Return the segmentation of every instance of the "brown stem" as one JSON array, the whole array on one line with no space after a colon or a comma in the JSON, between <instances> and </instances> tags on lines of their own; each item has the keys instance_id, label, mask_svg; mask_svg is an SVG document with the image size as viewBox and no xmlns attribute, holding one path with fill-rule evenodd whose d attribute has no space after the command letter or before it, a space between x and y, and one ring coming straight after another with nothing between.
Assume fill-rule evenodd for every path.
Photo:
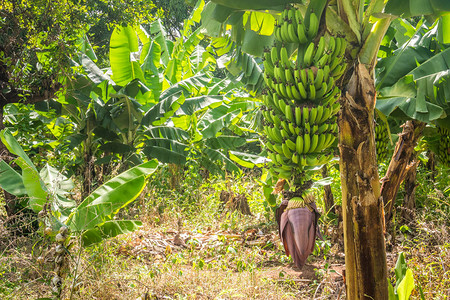
<instances>
[{"instance_id":1,"label":"brown stem","mask_svg":"<svg viewBox=\"0 0 450 300\"><path fill-rule=\"evenodd\" d=\"M339 116L339 133L340 167L342 190L342 206L343 216L347 295L347 299L388 299L387 272L383 219L383 203L380 196L380 187L376 156L374 132L374 122L375 88L373 80L365 66L357 63L347 87L347 91L341 102L341 112Z\"/></svg>"},{"instance_id":2,"label":"brown stem","mask_svg":"<svg viewBox=\"0 0 450 300\"><path fill-rule=\"evenodd\" d=\"M386 174L381 180L382 184L381 187L381 193L385 208L385 220L387 225L391 221L395 199L401 183L404 179L406 175L407 167L410 162L414 152L414 148L416 145L418 140L421 136L422 132L425 127L426 123L415 121L408 121L402 125L403 129L402 133L399 136L399 140L398 140Z\"/></svg>"},{"instance_id":3,"label":"brown stem","mask_svg":"<svg viewBox=\"0 0 450 300\"><path fill-rule=\"evenodd\" d=\"M406 174L404 182L405 192L405 196L403 201L403 205L401 213L402 219L406 224L410 223L414 220L415 216L415 206L416 208L415 197L416 183L417 167L420 162L416 159L417 153L415 153L412 161L407 167Z\"/></svg>"},{"instance_id":4,"label":"brown stem","mask_svg":"<svg viewBox=\"0 0 450 300\"><path fill-rule=\"evenodd\" d=\"M326 213L330 212L334 214L335 214L334 201L334 199L331 188L331 185L328 185L324 186L324 201L325 209ZM322 176L324 178L328 177L329 175L327 165L324 165L321 170Z\"/></svg>"}]
</instances>

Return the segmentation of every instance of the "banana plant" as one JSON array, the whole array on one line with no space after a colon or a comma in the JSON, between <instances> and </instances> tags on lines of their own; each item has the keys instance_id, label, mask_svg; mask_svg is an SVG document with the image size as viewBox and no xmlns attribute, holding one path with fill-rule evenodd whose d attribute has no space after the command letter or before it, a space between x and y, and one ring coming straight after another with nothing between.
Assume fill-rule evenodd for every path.
<instances>
[{"instance_id":1,"label":"banana plant","mask_svg":"<svg viewBox=\"0 0 450 300\"><path fill-rule=\"evenodd\" d=\"M427 24L423 18L415 27L405 20L395 20L383 41L383 45L390 44L391 48L383 47L388 51L380 51L383 56L377 66L377 86L379 93L376 106L380 113L397 120L411 120L406 122L394 152L395 160L391 160L381 188L381 193L385 202L385 217L387 225L392 216L395 199L406 169L414 154L414 148L421 137L426 135L431 137L428 144L438 153L443 153L442 157L447 157L445 153L447 148L446 144L440 142L446 139L439 139L439 131L437 127L424 129L427 124L445 128L450 125L448 114L450 112L448 103L445 97L445 93L449 88L448 81L449 77L448 70L449 66L450 52L447 46L439 42L437 34L443 20L439 19L433 24ZM412 138L406 139L409 135Z\"/></svg>"},{"instance_id":2,"label":"banana plant","mask_svg":"<svg viewBox=\"0 0 450 300\"><path fill-rule=\"evenodd\" d=\"M304 4L290 1L294 10L300 10L302 19L296 23L306 28L308 33L312 23L314 30L318 20L319 26L317 37L306 36L311 40L305 40L301 30L297 30L297 37L291 34L292 20L292 16L284 14L286 1L254 2L256 1L213 0L206 11L212 16L221 11L228 16L205 21L205 28L213 36L228 31L222 30L232 26L231 31L236 33L235 38L244 48L246 33L253 31L257 34L260 42L259 55L263 53L264 46L271 46L271 42L264 44L272 34L285 42L285 46L288 58L292 59L311 58L311 53L300 48L290 48L289 44L297 44L297 40L310 43L314 54L319 46L322 36L339 36L344 38L347 46L344 55L347 66L343 71L342 78L335 83L338 87L345 88L346 92L340 99L341 107L338 120L339 130L340 167L342 183L342 197L346 259L347 297L354 299L369 297L376 299L388 299L386 258L383 231L383 203L380 197L380 185L376 158L374 136L374 116L376 92L374 77L374 71L380 46L392 20L396 19L401 15L413 16L426 14L431 18L441 18L443 24L448 22L449 1L439 0L406 1L396 0L353 1L349 0L327 1L308 1ZM442 39L447 41L450 36L450 27L441 25L438 29ZM275 17L283 10L276 26L271 16ZM277 86L282 95L284 86ZM291 98L288 92L281 98ZM286 149L276 152L289 154ZM220 10L220 6L226 6L227 10ZM280 78L284 75L276 70ZM273 28L265 31L266 26ZM287 59L279 59L283 63ZM314 13L317 18L312 19ZM234 23L235 18L240 21ZM283 136L277 138L282 141ZM276 4L282 7L277 9ZM290 114L288 109L285 114ZM241 28L237 30L232 27Z\"/></svg>"},{"instance_id":3,"label":"banana plant","mask_svg":"<svg viewBox=\"0 0 450 300\"><path fill-rule=\"evenodd\" d=\"M227 122L235 124L249 109L256 109L255 105L247 105L243 102L237 106L237 111L231 111L234 95L243 85L226 79L219 79L212 76L217 64L212 46L205 47L199 44L203 37L199 29L193 30L193 25L199 21L200 6L193 12L193 18L186 22L182 37L173 42L167 39L164 29L158 20L151 24L149 34L142 28L116 28L111 39L111 50L110 55L112 78L119 86L123 86L117 93L110 95L118 101L132 101L134 105L123 105L120 115L121 125L115 119L104 128L109 136L113 137L115 132L123 132L100 148L112 152L116 149L126 149L143 153L149 157L155 157L163 162L184 164L188 153L189 143L200 141L198 137L203 137L202 132L198 131L197 121L213 112L218 119L213 127L214 135L210 134L204 144L203 156L208 165L212 167L215 160L222 160L230 170L240 171L231 158L239 163L250 164L248 160L262 158L236 152L228 153L230 146L246 140L235 136L225 137L221 129L228 127ZM253 79L254 85L258 83L257 73ZM221 149L216 146L226 144L227 148ZM140 94L133 92L141 89ZM137 89L130 86L141 86ZM134 56L137 60L130 60ZM142 91L146 87L148 92ZM217 115L219 111L224 115Z\"/></svg>"},{"instance_id":4,"label":"banana plant","mask_svg":"<svg viewBox=\"0 0 450 300\"><path fill-rule=\"evenodd\" d=\"M153 160L134 167L112 178L93 192L78 205L69 195L74 188L73 182L48 164L39 171L7 128L6 129L0 132L1 140L13 154L18 155L14 162L21 168L21 174L1 159L0 164L0 187L17 197L21 197L23 206L31 209L38 214L42 231L54 236L62 226L66 226L74 236L79 236L84 246L102 241L104 239L135 230L141 226L141 222L133 220L114 220L115 215L139 196L147 183L148 177L158 168L158 162Z\"/></svg>"}]
</instances>

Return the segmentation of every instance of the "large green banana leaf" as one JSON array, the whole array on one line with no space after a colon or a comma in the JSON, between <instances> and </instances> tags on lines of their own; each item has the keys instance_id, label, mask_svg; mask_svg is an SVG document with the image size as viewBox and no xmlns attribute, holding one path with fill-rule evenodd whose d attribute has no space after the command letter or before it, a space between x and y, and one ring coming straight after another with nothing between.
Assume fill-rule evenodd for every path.
<instances>
[{"instance_id":1,"label":"large green banana leaf","mask_svg":"<svg viewBox=\"0 0 450 300\"><path fill-rule=\"evenodd\" d=\"M105 191L100 195L94 199L87 205L77 207L70 215L66 222L67 226L73 231L79 232L93 228L98 224L102 223L110 218L109 216L116 214L122 208L126 206L133 201L139 196L146 184L145 176L142 175L125 182L113 188L107 183L105 184L111 188Z\"/></svg>"},{"instance_id":2,"label":"large green banana leaf","mask_svg":"<svg viewBox=\"0 0 450 300\"><path fill-rule=\"evenodd\" d=\"M148 176L154 172L158 166L158 162L157 163L156 159L134 167L126 171L111 179L98 188L90 194L87 198L82 201L78 207L78 209L88 206L95 203L97 199L101 199L107 202L103 195L107 194L110 191L116 189L127 182L135 179L142 176ZM124 199L121 201L129 201Z\"/></svg>"},{"instance_id":3,"label":"large green banana leaf","mask_svg":"<svg viewBox=\"0 0 450 300\"><path fill-rule=\"evenodd\" d=\"M436 31L428 29L425 25L420 23L414 28L407 22L399 20L392 26L397 32L389 34L390 38L402 39L405 44L398 44L399 48L380 61L377 66L377 86L379 94L376 104L377 109L384 114L401 119L415 119L427 123L438 120L446 116L445 110L448 106L446 99L442 99L448 84L447 79L450 78L449 66L450 60L450 52L448 48L436 53L435 49L441 47L432 37L436 35ZM406 29L410 33L405 33ZM407 40L404 35L408 36Z\"/></svg>"},{"instance_id":4,"label":"large green banana leaf","mask_svg":"<svg viewBox=\"0 0 450 300\"><path fill-rule=\"evenodd\" d=\"M110 43L110 61L113 74L112 78L116 84L123 86L132 80L137 78L144 81L144 75L139 63L139 59L133 57L139 50L139 46L138 37L135 30L129 26L117 26L114 30L111 36Z\"/></svg>"}]
</instances>

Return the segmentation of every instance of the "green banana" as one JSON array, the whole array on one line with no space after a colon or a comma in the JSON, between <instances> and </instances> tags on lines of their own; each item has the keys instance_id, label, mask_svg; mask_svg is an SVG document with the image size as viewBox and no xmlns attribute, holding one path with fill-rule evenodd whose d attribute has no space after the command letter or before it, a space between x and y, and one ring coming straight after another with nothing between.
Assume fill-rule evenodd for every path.
<instances>
[{"instance_id":1,"label":"green banana","mask_svg":"<svg viewBox=\"0 0 450 300\"><path fill-rule=\"evenodd\" d=\"M334 134L328 133L323 135L327 136L326 137L326 139L324 143L324 149L328 148L333 143L335 139L336 138Z\"/></svg>"},{"instance_id":2,"label":"green banana","mask_svg":"<svg viewBox=\"0 0 450 300\"><path fill-rule=\"evenodd\" d=\"M271 127L272 136L274 141L278 143L282 143L283 141L283 137L280 132L280 129L276 127Z\"/></svg>"},{"instance_id":3,"label":"green banana","mask_svg":"<svg viewBox=\"0 0 450 300\"><path fill-rule=\"evenodd\" d=\"M287 98L288 98L288 95L286 91L286 87L284 83L279 83L278 86L279 91L282 97Z\"/></svg>"},{"instance_id":4,"label":"green banana","mask_svg":"<svg viewBox=\"0 0 450 300\"><path fill-rule=\"evenodd\" d=\"M290 160L292 156L292 152L290 151L288 145L287 147L286 143L283 143L282 146L282 148L284 156Z\"/></svg>"},{"instance_id":5,"label":"green banana","mask_svg":"<svg viewBox=\"0 0 450 300\"><path fill-rule=\"evenodd\" d=\"M327 47L327 52L332 53L334 52L336 45L336 40L334 36L330 36Z\"/></svg>"},{"instance_id":6,"label":"green banana","mask_svg":"<svg viewBox=\"0 0 450 300\"><path fill-rule=\"evenodd\" d=\"M295 117L295 123L297 126L301 126L302 124L302 113L301 108L300 106L296 106L294 111Z\"/></svg>"},{"instance_id":7,"label":"green banana","mask_svg":"<svg viewBox=\"0 0 450 300\"><path fill-rule=\"evenodd\" d=\"M303 17L300 10L296 9L294 10L295 12L294 16L295 18L295 23L298 24L303 23Z\"/></svg>"},{"instance_id":8,"label":"green banana","mask_svg":"<svg viewBox=\"0 0 450 300\"><path fill-rule=\"evenodd\" d=\"M320 152L324 149L325 149L324 145L325 147L326 135L324 134L319 134L318 136L318 140L317 145L314 151L316 152Z\"/></svg>"},{"instance_id":9,"label":"green banana","mask_svg":"<svg viewBox=\"0 0 450 300\"><path fill-rule=\"evenodd\" d=\"M282 129L283 129L287 132L289 131L289 127L287 121L285 120L281 120L281 125ZM283 133L282 136L284 137ZM278 128L280 128L279 126Z\"/></svg>"},{"instance_id":10,"label":"green banana","mask_svg":"<svg viewBox=\"0 0 450 300\"><path fill-rule=\"evenodd\" d=\"M285 80L286 78L285 82L287 83L291 83L295 82L295 79L293 74L292 73L291 68L287 67L286 67L284 71L285 73Z\"/></svg>"},{"instance_id":11,"label":"green banana","mask_svg":"<svg viewBox=\"0 0 450 300\"><path fill-rule=\"evenodd\" d=\"M274 73L276 80L280 83L286 82L286 80L284 68L282 65L282 63L276 63L274 69Z\"/></svg>"},{"instance_id":12,"label":"green banana","mask_svg":"<svg viewBox=\"0 0 450 300\"><path fill-rule=\"evenodd\" d=\"M316 73L315 79L314 81L314 85L316 88L317 89L321 87L322 83L324 80L324 70L321 68L319 68Z\"/></svg>"},{"instance_id":13,"label":"green banana","mask_svg":"<svg viewBox=\"0 0 450 300\"><path fill-rule=\"evenodd\" d=\"M278 51L277 47L273 47L271 50L271 59L274 65L275 65L275 63L279 61L279 58Z\"/></svg>"},{"instance_id":14,"label":"green banana","mask_svg":"<svg viewBox=\"0 0 450 300\"><path fill-rule=\"evenodd\" d=\"M309 16L309 27L307 33L308 38L310 39L314 39L318 32L319 26L319 21L317 15L313 12L311 12Z\"/></svg>"},{"instance_id":15,"label":"green banana","mask_svg":"<svg viewBox=\"0 0 450 300\"><path fill-rule=\"evenodd\" d=\"M295 124L293 122L289 122L288 125L290 133L294 136L297 134L297 130L295 130L299 128L293 125Z\"/></svg>"},{"instance_id":16,"label":"green banana","mask_svg":"<svg viewBox=\"0 0 450 300\"><path fill-rule=\"evenodd\" d=\"M271 60L270 53L269 51L264 51L264 62L263 60L264 68L264 73L265 71L266 75L270 75L273 76L274 72L274 66Z\"/></svg>"},{"instance_id":17,"label":"green banana","mask_svg":"<svg viewBox=\"0 0 450 300\"><path fill-rule=\"evenodd\" d=\"M300 43L301 44L305 44L309 41L308 40L306 33L305 27L303 22L299 23L298 22L297 29L297 33L298 39Z\"/></svg>"},{"instance_id":18,"label":"green banana","mask_svg":"<svg viewBox=\"0 0 450 300\"><path fill-rule=\"evenodd\" d=\"M303 85L306 85L308 82L308 75L306 69L300 69L300 73L301 83L303 83Z\"/></svg>"},{"instance_id":19,"label":"green banana","mask_svg":"<svg viewBox=\"0 0 450 300\"><path fill-rule=\"evenodd\" d=\"M290 84L290 82L286 82L286 84L284 86L287 96L286 98L290 99L294 99L291 88L290 87L291 82Z\"/></svg>"},{"instance_id":20,"label":"green banana","mask_svg":"<svg viewBox=\"0 0 450 300\"><path fill-rule=\"evenodd\" d=\"M283 154L283 150L281 144L273 144L273 147L275 151L275 154Z\"/></svg>"},{"instance_id":21,"label":"green banana","mask_svg":"<svg viewBox=\"0 0 450 300\"><path fill-rule=\"evenodd\" d=\"M309 123L309 112L310 108L306 106L303 106L302 111L302 123L304 127L306 123Z\"/></svg>"},{"instance_id":22,"label":"green banana","mask_svg":"<svg viewBox=\"0 0 450 300\"><path fill-rule=\"evenodd\" d=\"M313 100L316 99L316 89L314 85L315 84L309 84L309 98Z\"/></svg>"},{"instance_id":23,"label":"green banana","mask_svg":"<svg viewBox=\"0 0 450 300\"><path fill-rule=\"evenodd\" d=\"M312 68L310 68L307 70L308 80L308 84L314 84L315 80L315 76Z\"/></svg>"},{"instance_id":24,"label":"green banana","mask_svg":"<svg viewBox=\"0 0 450 300\"><path fill-rule=\"evenodd\" d=\"M303 151L304 149L304 153L308 153L310 149L311 143L310 135L309 133L305 133L303 136L304 146Z\"/></svg>"},{"instance_id":25,"label":"green banana","mask_svg":"<svg viewBox=\"0 0 450 300\"><path fill-rule=\"evenodd\" d=\"M316 123L317 112L317 108L316 106L312 106L310 111L309 118L309 123L312 124Z\"/></svg>"},{"instance_id":26,"label":"green banana","mask_svg":"<svg viewBox=\"0 0 450 300\"><path fill-rule=\"evenodd\" d=\"M289 128L286 123L287 128L285 129L286 128L281 128L279 131L281 135L283 140L289 138L290 138Z\"/></svg>"},{"instance_id":27,"label":"green banana","mask_svg":"<svg viewBox=\"0 0 450 300\"><path fill-rule=\"evenodd\" d=\"M295 84L290 84L291 92L293 96L294 99L297 100L301 100L302 98L301 94L300 93Z\"/></svg>"},{"instance_id":28,"label":"green banana","mask_svg":"<svg viewBox=\"0 0 450 300\"><path fill-rule=\"evenodd\" d=\"M315 150L318 144L318 140L319 136L316 134L312 134L311 137L311 143L310 147L309 152L315 152Z\"/></svg>"},{"instance_id":29,"label":"green banana","mask_svg":"<svg viewBox=\"0 0 450 300\"><path fill-rule=\"evenodd\" d=\"M317 113L315 121L316 124L320 124L320 121L322 118L324 110L324 107L322 105L318 105L316 109L317 109Z\"/></svg>"},{"instance_id":30,"label":"green banana","mask_svg":"<svg viewBox=\"0 0 450 300\"><path fill-rule=\"evenodd\" d=\"M297 152L293 152L293 154L291 158L292 162L297 165L299 162L299 154Z\"/></svg>"},{"instance_id":31,"label":"green banana","mask_svg":"<svg viewBox=\"0 0 450 300\"><path fill-rule=\"evenodd\" d=\"M295 122L291 106L290 105L286 105L285 108L285 115L287 119L291 122Z\"/></svg>"},{"instance_id":32,"label":"green banana","mask_svg":"<svg viewBox=\"0 0 450 300\"><path fill-rule=\"evenodd\" d=\"M314 62L318 62L319 60L323 55L323 53L325 49L325 40L324 36L321 36L317 45L317 46L313 60Z\"/></svg>"},{"instance_id":33,"label":"green banana","mask_svg":"<svg viewBox=\"0 0 450 300\"><path fill-rule=\"evenodd\" d=\"M298 135L296 139L296 152L299 154L303 154L304 152L304 142L303 137L302 135Z\"/></svg>"},{"instance_id":34,"label":"green banana","mask_svg":"<svg viewBox=\"0 0 450 300\"><path fill-rule=\"evenodd\" d=\"M322 133L326 132L329 128L330 124L329 126L329 123L325 123L327 122L323 123L319 126L317 131L315 132L318 134L322 135Z\"/></svg>"},{"instance_id":35,"label":"green banana","mask_svg":"<svg viewBox=\"0 0 450 300\"><path fill-rule=\"evenodd\" d=\"M279 116L272 111L270 111L270 114L273 121L274 125L279 127L281 125L281 121Z\"/></svg>"},{"instance_id":36,"label":"green banana","mask_svg":"<svg viewBox=\"0 0 450 300\"><path fill-rule=\"evenodd\" d=\"M314 44L312 41L308 46L305 52L303 62L305 66L310 66L312 61L314 49Z\"/></svg>"},{"instance_id":37,"label":"green banana","mask_svg":"<svg viewBox=\"0 0 450 300\"><path fill-rule=\"evenodd\" d=\"M288 31L288 27L287 29L288 24L285 19L281 25L281 34L282 42L289 42Z\"/></svg>"},{"instance_id":38,"label":"green banana","mask_svg":"<svg viewBox=\"0 0 450 300\"><path fill-rule=\"evenodd\" d=\"M324 55L319 58L319 60L314 62L314 65L318 67L319 68L324 68L325 65L327 65L330 55L327 53L324 54Z\"/></svg>"},{"instance_id":39,"label":"green banana","mask_svg":"<svg viewBox=\"0 0 450 300\"><path fill-rule=\"evenodd\" d=\"M316 154L310 155L312 154L308 155L307 154L305 155L304 155L306 159L306 166L310 166L311 167L315 166L320 165L318 156Z\"/></svg>"},{"instance_id":40,"label":"green banana","mask_svg":"<svg viewBox=\"0 0 450 300\"><path fill-rule=\"evenodd\" d=\"M307 99L308 97L307 92L302 82L299 82L297 86L302 99Z\"/></svg>"},{"instance_id":41,"label":"green banana","mask_svg":"<svg viewBox=\"0 0 450 300\"><path fill-rule=\"evenodd\" d=\"M283 45L280 49L280 60L281 66L285 68L290 67L290 62L289 57L287 52L287 48L284 46Z\"/></svg>"},{"instance_id":42,"label":"green banana","mask_svg":"<svg viewBox=\"0 0 450 300\"><path fill-rule=\"evenodd\" d=\"M288 23L288 33L289 39L291 43L298 43L299 41L298 36L296 32L297 31L297 27L295 23L294 24L292 20L289 20Z\"/></svg>"},{"instance_id":43,"label":"green banana","mask_svg":"<svg viewBox=\"0 0 450 300\"><path fill-rule=\"evenodd\" d=\"M296 149L296 142L295 144L292 140L288 139L285 142L285 143L287 146L291 151L295 151Z\"/></svg>"}]
</instances>

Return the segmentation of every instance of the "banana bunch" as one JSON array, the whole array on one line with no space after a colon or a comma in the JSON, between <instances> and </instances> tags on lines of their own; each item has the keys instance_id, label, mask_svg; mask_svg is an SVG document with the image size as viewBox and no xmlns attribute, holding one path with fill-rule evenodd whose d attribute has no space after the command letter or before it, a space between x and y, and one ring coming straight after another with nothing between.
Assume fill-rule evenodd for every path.
<instances>
[{"instance_id":1,"label":"banana bunch","mask_svg":"<svg viewBox=\"0 0 450 300\"><path fill-rule=\"evenodd\" d=\"M377 162L380 163L385 161L388 157L389 152L388 149L388 145L390 141L388 134L388 131L387 124L379 119L377 119L377 122L375 128L375 140L376 144Z\"/></svg>"},{"instance_id":2,"label":"banana bunch","mask_svg":"<svg viewBox=\"0 0 450 300\"><path fill-rule=\"evenodd\" d=\"M346 68L344 57L346 42L343 38L331 36L327 37L317 37L319 26L319 19L312 11L308 16L310 22L305 22L301 12L288 6L282 13L280 20L276 23L274 34L277 40L271 48L265 50L263 59L264 63L264 79L267 87L262 96L264 104L261 109L264 121L263 126L265 134L265 145L268 150L268 155L272 162L271 171L277 174L281 178L290 179L298 174L304 174L305 170L313 169L330 161L334 158L334 145L336 141L338 131L336 115L340 108L338 100L341 94L340 90L335 84L343 74ZM296 51L289 51L286 46L289 42L297 45Z\"/></svg>"},{"instance_id":3,"label":"banana bunch","mask_svg":"<svg viewBox=\"0 0 450 300\"><path fill-rule=\"evenodd\" d=\"M294 7L289 6L282 12L281 17L275 25L274 34L276 38L280 41L288 43L300 43L304 44L311 40L317 35L319 27L319 20L316 14L312 12L309 17L309 25L307 29L302 15L300 11L293 8Z\"/></svg>"},{"instance_id":4,"label":"banana bunch","mask_svg":"<svg viewBox=\"0 0 450 300\"><path fill-rule=\"evenodd\" d=\"M449 165L450 167L450 132L447 128L439 127L438 128L438 132L440 136L439 142L438 151L437 155L442 164L443 164L448 167Z\"/></svg>"}]
</instances>

